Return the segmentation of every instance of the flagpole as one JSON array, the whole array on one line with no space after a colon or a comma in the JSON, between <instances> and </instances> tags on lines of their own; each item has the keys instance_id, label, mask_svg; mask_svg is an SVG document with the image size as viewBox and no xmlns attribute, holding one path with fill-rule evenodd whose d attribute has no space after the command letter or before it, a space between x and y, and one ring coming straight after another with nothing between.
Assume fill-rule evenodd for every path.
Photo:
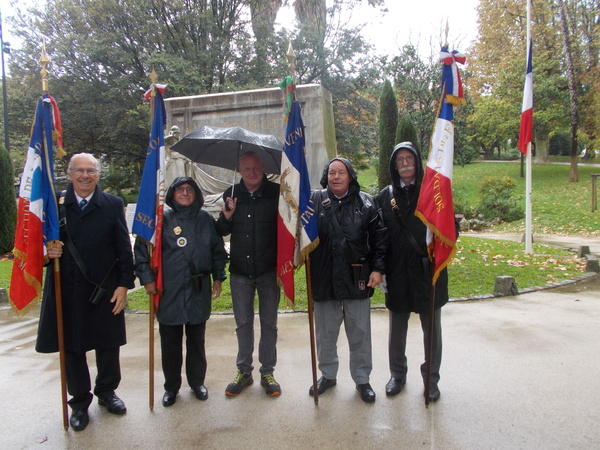
<instances>
[{"instance_id":1,"label":"flagpole","mask_svg":"<svg viewBox=\"0 0 600 450\"><path fill-rule=\"evenodd\" d=\"M149 407L150 411L153 411L154 405L154 361L155 357L154 352L155 335L154 328L154 321L155 311L154 294L149 294ZM149 77L151 81L151 98L150 102L151 114L151 129L154 121L155 106L154 101L156 94L156 86L155 86L158 76L153 67ZM149 260L153 261L153 251L154 249L152 244L148 243L149 256Z\"/></svg>"},{"instance_id":2,"label":"flagpole","mask_svg":"<svg viewBox=\"0 0 600 450\"><path fill-rule=\"evenodd\" d=\"M57 324L57 335L59 354L60 377L61 391L61 398L63 418L63 425L66 432L69 427L67 400L66 369L64 339L63 316L62 293L60 271L60 262L59 258L53 258L54 280L56 310ZM39 62L42 67L40 72L42 80L42 95L48 94L48 72L47 68L50 62L45 51L45 42L42 48L42 54ZM44 123L43 135L44 151L47 157L47 151L48 147L46 139L47 135L44 128L50 124ZM55 248L60 247L59 241L50 241L47 248Z\"/></svg>"},{"instance_id":3,"label":"flagpole","mask_svg":"<svg viewBox=\"0 0 600 450\"><path fill-rule=\"evenodd\" d=\"M314 404L318 407L318 397L317 368L316 345L314 323L314 305L312 292L311 271L309 254L306 254L304 260L306 279L308 317L309 321L310 346L311 354L311 364L313 383L313 392ZM286 56L290 68L292 79L293 93L292 102L297 101L295 83L295 72L296 68L295 63L295 53L291 42L290 40Z\"/></svg>"},{"instance_id":4,"label":"flagpole","mask_svg":"<svg viewBox=\"0 0 600 450\"><path fill-rule=\"evenodd\" d=\"M527 146L526 165L526 211L525 234L525 253L532 253L532 244L533 240L532 233L532 143L533 139L531 139ZM530 52L530 46L532 45L531 32L531 0L527 0L527 58L529 58Z\"/></svg>"}]
</instances>

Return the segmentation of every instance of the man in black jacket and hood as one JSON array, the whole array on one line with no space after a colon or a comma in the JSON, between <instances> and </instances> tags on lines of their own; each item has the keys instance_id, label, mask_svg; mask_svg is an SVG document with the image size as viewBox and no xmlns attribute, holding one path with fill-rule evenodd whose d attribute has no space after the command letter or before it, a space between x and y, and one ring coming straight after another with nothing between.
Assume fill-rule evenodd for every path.
<instances>
[{"instance_id":1,"label":"man in black jacket and hood","mask_svg":"<svg viewBox=\"0 0 600 450\"><path fill-rule=\"evenodd\" d=\"M205 351L205 337L206 323L211 313L211 301L220 295L222 281L226 279L225 268L227 257L222 237L217 234L212 216L203 209L203 194L191 177L177 177L166 192L162 231L162 267L163 287L156 315L159 323L163 372L165 376L163 406L168 407L174 404L182 383L181 370L183 362L182 345L184 330L186 337L186 374L188 383L197 399L205 401L208 397L208 392L204 384L207 367ZM146 244L137 239L135 246L135 271L147 293L153 295L157 293L155 277L150 265L150 258Z\"/></svg>"},{"instance_id":2,"label":"man in black jacket and hood","mask_svg":"<svg viewBox=\"0 0 600 450\"><path fill-rule=\"evenodd\" d=\"M338 368L337 341L342 322L344 322L350 350L350 372L362 400L369 403L374 402L376 397L369 381L372 365L370 315L370 298L373 294L373 288L381 283L384 270L384 258L387 247L387 233L378 208L372 196L361 191L356 174L348 160L338 157L333 159L326 165L321 182L324 190L314 192L312 196L318 221L319 245L310 255L311 271L311 283L314 301L315 323L319 368L322 374L317 383L318 394L322 394L330 387L335 386ZM315 395L312 386L308 394Z\"/></svg>"},{"instance_id":3,"label":"man in black jacket and hood","mask_svg":"<svg viewBox=\"0 0 600 450\"><path fill-rule=\"evenodd\" d=\"M377 200L382 209L383 217L390 236L390 245L386 260L386 305L390 312L389 341L389 360L391 377L386 386L386 395L393 396L398 394L406 382L406 376L408 368L405 350L409 317L412 312L419 314L424 337L424 345L426 358L429 341L429 310L432 274L429 270L426 241L427 228L415 214L424 172L419 152L412 142L403 142L396 145L390 159L390 172L392 184L381 190ZM436 283L431 380L430 385L430 401L436 402L441 395L438 386L442 352L441 317L441 307L448 302L448 281L447 270L443 269ZM426 375L426 361L420 367L424 383Z\"/></svg>"}]
</instances>

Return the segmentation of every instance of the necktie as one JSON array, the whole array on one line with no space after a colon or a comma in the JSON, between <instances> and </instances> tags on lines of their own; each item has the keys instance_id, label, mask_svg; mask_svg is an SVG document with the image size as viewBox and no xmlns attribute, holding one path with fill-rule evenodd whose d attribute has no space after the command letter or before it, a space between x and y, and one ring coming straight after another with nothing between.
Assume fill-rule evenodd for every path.
<instances>
[{"instance_id":1,"label":"necktie","mask_svg":"<svg viewBox=\"0 0 600 450\"><path fill-rule=\"evenodd\" d=\"M84 210L87 205L87 203L88 203L86 199L82 199L79 203L79 206L82 211Z\"/></svg>"}]
</instances>

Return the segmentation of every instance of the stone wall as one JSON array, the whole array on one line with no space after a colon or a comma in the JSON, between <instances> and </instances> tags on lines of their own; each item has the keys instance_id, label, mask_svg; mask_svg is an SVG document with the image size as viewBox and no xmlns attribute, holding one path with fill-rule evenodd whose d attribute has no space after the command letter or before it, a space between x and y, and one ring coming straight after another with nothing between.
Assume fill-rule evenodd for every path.
<instances>
[{"instance_id":1,"label":"stone wall","mask_svg":"<svg viewBox=\"0 0 600 450\"><path fill-rule=\"evenodd\" d=\"M179 126L182 136L203 125L222 127L231 127L238 126L255 132L274 135L283 142L285 131L284 108L284 92L278 88L245 91L172 98L164 99L167 115L167 131L174 125ZM306 157L312 188L320 188L319 182L325 164L336 155L336 142L331 94L318 84L297 86L297 98L301 105L306 138ZM198 165L213 177L223 180L231 180L233 175L231 171L203 165Z\"/></svg>"}]
</instances>

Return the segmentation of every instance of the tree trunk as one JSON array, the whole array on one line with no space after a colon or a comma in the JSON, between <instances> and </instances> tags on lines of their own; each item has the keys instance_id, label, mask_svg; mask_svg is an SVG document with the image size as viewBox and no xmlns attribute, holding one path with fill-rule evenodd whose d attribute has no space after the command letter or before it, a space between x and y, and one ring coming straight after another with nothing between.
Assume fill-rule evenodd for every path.
<instances>
[{"instance_id":1,"label":"tree trunk","mask_svg":"<svg viewBox=\"0 0 600 450\"><path fill-rule=\"evenodd\" d=\"M574 67L572 51L569 36L570 36L565 8L563 0L557 0L558 5L565 46L565 51L567 59L567 68L569 83L570 100L571 110L571 131L572 135L571 142L571 160L569 181L574 182L578 182L578 156L577 141L578 119L578 111L576 85L576 76Z\"/></svg>"},{"instance_id":2,"label":"tree trunk","mask_svg":"<svg viewBox=\"0 0 600 450\"><path fill-rule=\"evenodd\" d=\"M549 134L546 132L543 133L536 133L535 138L535 163L549 163Z\"/></svg>"}]
</instances>

